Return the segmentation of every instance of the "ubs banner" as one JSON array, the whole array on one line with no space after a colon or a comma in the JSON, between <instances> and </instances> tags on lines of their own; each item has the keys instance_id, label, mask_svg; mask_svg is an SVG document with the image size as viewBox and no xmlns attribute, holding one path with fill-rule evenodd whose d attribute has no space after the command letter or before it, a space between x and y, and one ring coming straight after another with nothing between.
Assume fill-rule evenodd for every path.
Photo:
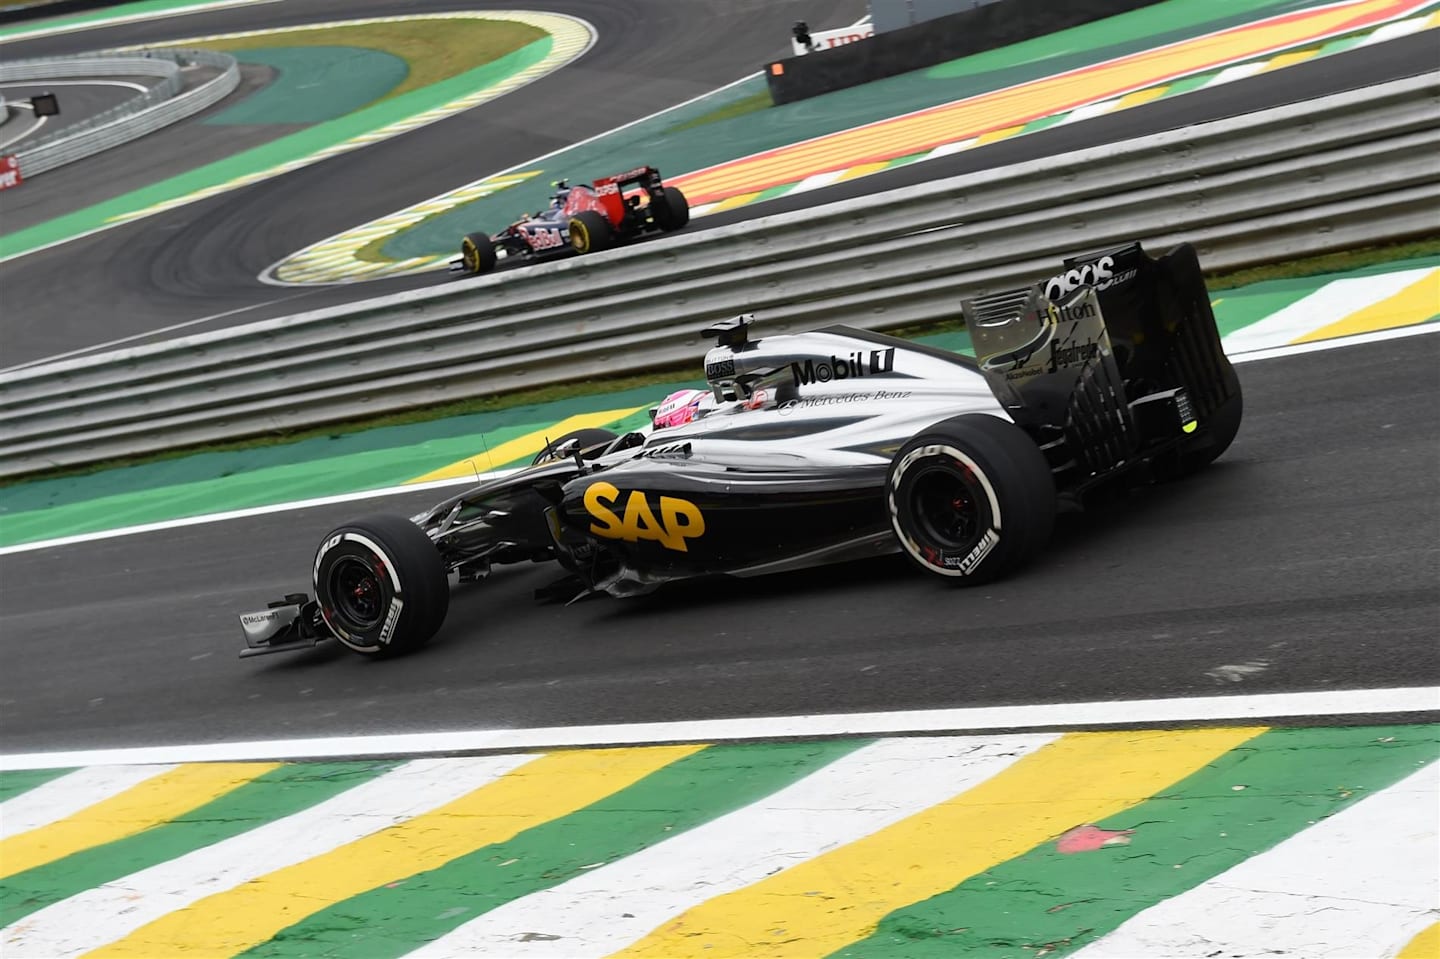
<instances>
[{"instance_id":1,"label":"ubs banner","mask_svg":"<svg viewBox=\"0 0 1440 959\"><path fill-rule=\"evenodd\" d=\"M12 155L0 157L0 190L18 186L23 182L17 157Z\"/></svg>"}]
</instances>

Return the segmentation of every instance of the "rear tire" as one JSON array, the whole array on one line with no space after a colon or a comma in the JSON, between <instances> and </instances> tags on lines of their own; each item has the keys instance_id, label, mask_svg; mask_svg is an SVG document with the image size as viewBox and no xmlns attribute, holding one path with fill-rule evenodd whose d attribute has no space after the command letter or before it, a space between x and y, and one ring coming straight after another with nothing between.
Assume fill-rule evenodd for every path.
<instances>
[{"instance_id":1,"label":"rear tire","mask_svg":"<svg viewBox=\"0 0 1440 959\"><path fill-rule=\"evenodd\" d=\"M599 428L583 428L563 435L549 442L543 450L535 456L532 465L536 465L559 457L557 451L562 450L573 442L577 444L577 448L583 451L589 448L611 443L618 438L618 434ZM588 455L581 453L588 459L596 458L602 450L597 450Z\"/></svg>"},{"instance_id":2,"label":"rear tire","mask_svg":"<svg viewBox=\"0 0 1440 959\"><path fill-rule=\"evenodd\" d=\"M461 243L461 257L466 272L473 275L478 275L486 273L493 269L497 262L497 255L493 241L487 233L466 234Z\"/></svg>"},{"instance_id":3,"label":"rear tire","mask_svg":"<svg viewBox=\"0 0 1440 959\"><path fill-rule=\"evenodd\" d=\"M608 219L598 212L591 210L583 210L569 220L569 239L572 247L578 255L604 250L614 245L614 231Z\"/></svg>"},{"instance_id":4,"label":"rear tire","mask_svg":"<svg viewBox=\"0 0 1440 959\"><path fill-rule=\"evenodd\" d=\"M1031 438L1014 424L986 414L964 414L933 425L904 444L891 464L886 486L886 507L902 551L923 570L959 584L976 584L990 581L1015 570L1034 557L1047 544L1053 528L1057 503L1053 477L1044 456Z\"/></svg>"},{"instance_id":5,"label":"rear tire","mask_svg":"<svg viewBox=\"0 0 1440 959\"><path fill-rule=\"evenodd\" d=\"M689 205L682 191L674 187L665 187L663 198L653 213L653 218L656 224L662 231L671 232L681 229L688 224L690 217Z\"/></svg>"},{"instance_id":6,"label":"rear tire","mask_svg":"<svg viewBox=\"0 0 1440 959\"><path fill-rule=\"evenodd\" d=\"M418 526L401 516L375 515L341 526L328 534L317 551L313 569L314 589L324 618L332 633L343 645L360 654L380 658L408 653L422 646L438 631L448 610L449 588L447 572L436 546Z\"/></svg>"}]
</instances>

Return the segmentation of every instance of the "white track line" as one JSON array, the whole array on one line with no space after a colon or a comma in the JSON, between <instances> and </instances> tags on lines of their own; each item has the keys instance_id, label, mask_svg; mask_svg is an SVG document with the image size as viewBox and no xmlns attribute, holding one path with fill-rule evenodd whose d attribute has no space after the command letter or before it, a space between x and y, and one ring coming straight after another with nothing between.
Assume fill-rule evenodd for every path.
<instances>
[{"instance_id":1,"label":"white track line","mask_svg":"<svg viewBox=\"0 0 1440 959\"><path fill-rule=\"evenodd\" d=\"M1253 723L1272 719L1440 712L1440 686L1139 700L726 719L687 722L458 731L104 749L0 755L0 770L9 770L159 762L258 761L383 756L411 756L684 742L705 742L976 731L1079 728L1186 723Z\"/></svg>"},{"instance_id":2,"label":"white track line","mask_svg":"<svg viewBox=\"0 0 1440 959\"><path fill-rule=\"evenodd\" d=\"M7 959L59 959L92 950L122 938L146 924L210 896L325 853L439 807L489 783L535 757L518 755L472 759L417 760L297 813L71 897L40 910L4 930L0 950Z\"/></svg>"},{"instance_id":3,"label":"white track line","mask_svg":"<svg viewBox=\"0 0 1440 959\"><path fill-rule=\"evenodd\" d=\"M957 737L889 739L867 746L750 805L551 888L512 901L407 954L407 959L453 959L484 955L500 959L600 959L626 947L686 910L863 838L972 788L1055 738L1052 734L978 739ZM526 934L543 929L543 938Z\"/></svg>"},{"instance_id":4,"label":"white track line","mask_svg":"<svg viewBox=\"0 0 1440 959\"><path fill-rule=\"evenodd\" d=\"M69 817L87 807L133 787L149 779L173 769L173 764L80 769L33 788L0 804L0 838L7 839Z\"/></svg>"},{"instance_id":5,"label":"white track line","mask_svg":"<svg viewBox=\"0 0 1440 959\"><path fill-rule=\"evenodd\" d=\"M1370 796L1190 890L1147 909L1076 955L1076 959L1128 959L1139 956L1189 957L1264 956L1279 959L1348 959L1359 956L1393 956L1413 937L1436 920L1436 906L1440 901L1440 837L1437 833L1437 812L1440 808L1440 769L1433 763L1391 787ZM1223 833L1214 840L1223 845Z\"/></svg>"}]
</instances>

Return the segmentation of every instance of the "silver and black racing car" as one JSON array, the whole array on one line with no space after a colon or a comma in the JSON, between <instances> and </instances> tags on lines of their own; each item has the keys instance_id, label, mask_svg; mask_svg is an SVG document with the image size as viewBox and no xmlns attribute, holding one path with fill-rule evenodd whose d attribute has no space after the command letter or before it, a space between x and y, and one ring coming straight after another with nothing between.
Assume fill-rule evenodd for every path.
<instances>
[{"instance_id":1,"label":"silver and black racing car","mask_svg":"<svg viewBox=\"0 0 1440 959\"><path fill-rule=\"evenodd\" d=\"M496 564L554 562L564 570L545 596L561 599L600 593L623 596L645 593L669 581L716 575L745 577L899 551L939 581L960 584L988 581L1017 569L1046 547L1061 500L1083 505L1096 491L1188 475L1222 454L1237 433L1243 411L1240 383L1223 351L1195 250L1184 244L1155 259L1135 244L1067 260L1058 276L1025 288L966 300L961 306L976 358L842 325L755 339L748 314L720 322L704 331L717 342L704 358L707 389L675 393L653 410L650 428L621 435L591 429L556 438L528 468L482 482L414 517L374 516L343 525L321 538L310 573L315 598L297 593L240 617L248 656L305 648L332 638L360 654L380 657L414 650L435 635L446 616L451 585L481 581Z\"/></svg>"}]
</instances>

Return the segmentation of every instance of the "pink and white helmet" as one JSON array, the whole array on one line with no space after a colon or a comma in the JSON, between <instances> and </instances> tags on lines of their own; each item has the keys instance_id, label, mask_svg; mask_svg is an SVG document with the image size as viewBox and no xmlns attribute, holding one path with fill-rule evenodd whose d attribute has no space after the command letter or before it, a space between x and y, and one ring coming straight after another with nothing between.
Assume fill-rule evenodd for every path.
<instances>
[{"instance_id":1,"label":"pink and white helmet","mask_svg":"<svg viewBox=\"0 0 1440 959\"><path fill-rule=\"evenodd\" d=\"M656 409L653 418L653 426L658 429L682 425L693 421L699 414L703 404L711 395L710 391L697 389L683 389L670 394Z\"/></svg>"}]
</instances>

